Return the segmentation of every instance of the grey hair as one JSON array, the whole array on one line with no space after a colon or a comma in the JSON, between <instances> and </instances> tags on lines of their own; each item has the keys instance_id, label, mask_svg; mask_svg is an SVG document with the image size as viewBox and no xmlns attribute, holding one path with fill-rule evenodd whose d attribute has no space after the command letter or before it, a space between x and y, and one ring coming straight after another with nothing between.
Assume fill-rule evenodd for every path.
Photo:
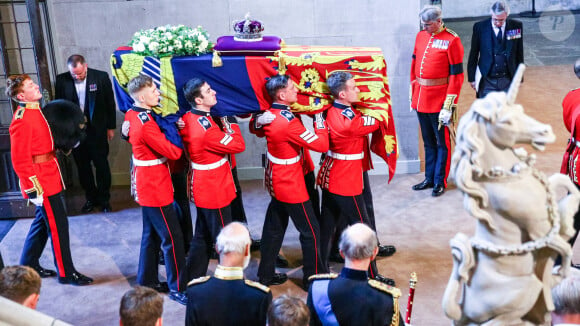
<instances>
[{"instance_id":1,"label":"grey hair","mask_svg":"<svg viewBox=\"0 0 580 326\"><path fill-rule=\"evenodd\" d=\"M249 232L247 228L244 224L237 222L232 222L224 227L217 236L216 243L217 250L219 254L226 254L232 252L243 254L245 254L245 250L247 246L251 244L251 240Z\"/></svg>"},{"instance_id":2,"label":"grey hair","mask_svg":"<svg viewBox=\"0 0 580 326\"><path fill-rule=\"evenodd\" d=\"M356 223L346 228L341 235L339 243L339 247L345 256L345 258L359 260L366 259L372 257L375 249L378 245L378 240L375 232L367 225L360 223Z\"/></svg>"},{"instance_id":3,"label":"grey hair","mask_svg":"<svg viewBox=\"0 0 580 326\"><path fill-rule=\"evenodd\" d=\"M272 326L305 326L309 325L310 317L310 313L308 308L304 302L299 298L284 294L272 301L267 313L267 325Z\"/></svg>"},{"instance_id":4,"label":"grey hair","mask_svg":"<svg viewBox=\"0 0 580 326\"><path fill-rule=\"evenodd\" d=\"M508 5L505 1L501 0L494 3L493 3L490 9L491 14L494 15L500 15L504 13L506 13L508 16L510 13L510 9Z\"/></svg>"},{"instance_id":5,"label":"grey hair","mask_svg":"<svg viewBox=\"0 0 580 326\"><path fill-rule=\"evenodd\" d=\"M562 280L563 281L552 289L552 295L555 308L554 313L558 315L573 314L580 314L580 276L577 272Z\"/></svg>"},{"instance_id":6,"label":"grey hair","mask_svg":"<svg viewBox=\"0 0 580 326\"><path fill-rule=\"evenodd\" d=\"M348 72L342 71L336 71L331 73L328 77L326 83L335 99L339 97L339 93L345 89L347 81L353 78L353 75Z\"/></svg>"},{"instance_id":7,"label":"grey hair","mask_svg":"<svg viewBox=\"0 0 580 326\"><path fill-rule=\"evenodd\" d=\"M442 12L440 7L432 5L425 5L421 11L420 10L419 16L422 22L431 22L436 21L442 18Z\"/></svg>"}]
</instances>

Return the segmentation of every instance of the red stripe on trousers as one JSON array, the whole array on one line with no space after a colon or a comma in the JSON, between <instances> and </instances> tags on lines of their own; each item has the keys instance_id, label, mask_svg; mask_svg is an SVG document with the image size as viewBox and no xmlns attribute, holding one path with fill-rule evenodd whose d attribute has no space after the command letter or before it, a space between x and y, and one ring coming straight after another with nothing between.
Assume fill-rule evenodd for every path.
<instances>
[{"instance_id":1,"label":"red stripe on trousers","mask_svg":"<svg viewBox=\"0 0 580 326\"><path fill-rule=\"evenodd\" d=\"M47 195L43 201L43 205L45 209L45 213L46 213L49 225L52 242L55 259L57 263L59 275L61 277L65 277L67 276L65 272L62 258L62 254L59 236L58 230L55 219L53 210Z\"/></svg>"},{"instance_id":2,"label":"red stripe on trousers","mask_svg":"<svg viewBox=\"0 0 580 326\"><path fill-rule=\"evenodd\" d=\"M176 268L177 283L178 291L182 292L181 291L180 287L179 274L175 252L175 247L174 242L171 231L166 220L166 218L161 207L159 208L165 224L167 228L169 235L171 239L172 245L172 250L174 258L175 270Z\"/></svg>"},{"instance_id":3,"label":"red stripe on trousers","mask_svg":"<svg viewBox=\"0 0 580 326\"><path fill-rule=\"evenodd\" d=\"M318 274L317 266L318 262L317 251L317 242L316 237L313 230L309 217L306 211L303 203L302 202L302 206L304 214L309 225L314 238L315 250L315 274Z\"/></svg>"}]
</instances>

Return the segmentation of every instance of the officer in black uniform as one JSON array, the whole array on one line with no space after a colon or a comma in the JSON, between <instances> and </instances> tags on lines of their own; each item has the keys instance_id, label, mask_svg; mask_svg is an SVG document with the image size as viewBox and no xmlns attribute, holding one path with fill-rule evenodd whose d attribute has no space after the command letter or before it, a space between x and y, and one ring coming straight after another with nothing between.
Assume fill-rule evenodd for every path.
<instances>
[{"instance_id":1,"label":"officer in black uniform","mask_svg":"<svg viewBox=\"0 0 580 326\"><path fill-rule=\"evenodd\" d=\"M232 222L224 227L217 236L216 247L220 257L220 263L217 267L213 277L207 276L195 279L189 283L187 292L188 300L185 325L265 325L267 312L272 300L272 295L269 288L259 283L244 279L243 270L249 263L251 257L250 252L251 241L248 229L242 224L238 222Z\"/></svg>"},{"instance_id":2,"label":"officer in black uniform","mask_svg":"<svg viewBox=\"0 0 580 326\"><path fill-rule=\"evenodd\" d=\"M398 298L401 294L400 290L375 280L369 279L366 272L371 261L376 257L378 250L376 233L365 224L357 223L347 228L343 233L340 240L340 250L345 259L345 265L340 274L323 274L315 275L310 278L311 282L308 294L307 304L311 312L311 325L325 325L329 324L348 325L404 325L399 310Z\"/></svg>"}]
</instances>

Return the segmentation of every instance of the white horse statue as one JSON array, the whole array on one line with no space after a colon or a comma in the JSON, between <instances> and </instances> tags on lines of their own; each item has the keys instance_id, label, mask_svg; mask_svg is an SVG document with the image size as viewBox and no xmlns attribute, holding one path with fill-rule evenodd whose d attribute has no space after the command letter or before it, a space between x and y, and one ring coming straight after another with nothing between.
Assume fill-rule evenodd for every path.
<instances>
[{"instance_id":1,"label":"white horse statue","mask_svg":"<svg viewBox=\"0 0 580 326\"><path fill-rule=\"evenodd\" d=\"M459 232L450 242L454 264L452 273L443 297L443 310L455 325L542 325L549 321L553 305L550 288L569 272L572 250L567 241L573 234L572 221L580 200L580 193L567 176L558 173L547 179L544 174L533 167L535 154L528 155L523 149L513 149L516 144L531 144L536 150L543 150L545 144L554 142L555 137L550 126L539 122L525 114L522 106L514 103L525 66L520 65L508 93L499 92L491 93L485 98L476 100L459 122L457 143L452 159L451 175L458 187L464 194L464 207L477 221L475 235L471 238ZM558 255L562 256L562 267L557 275L552 275L553 263ZM558 190L565 195L558 202L556 195Z\"/></svg>"}]
</instances>

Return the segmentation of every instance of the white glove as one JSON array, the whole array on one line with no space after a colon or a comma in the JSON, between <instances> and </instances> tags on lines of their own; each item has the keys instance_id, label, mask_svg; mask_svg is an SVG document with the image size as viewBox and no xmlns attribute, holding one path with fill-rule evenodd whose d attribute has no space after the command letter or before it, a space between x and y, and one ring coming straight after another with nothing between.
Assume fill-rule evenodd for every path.
<instances>
[{"instance_id":1,"label":"white glove","mask_svg":"<svg viewBox=\"0 0 580 326\"><path fill-rule=\"evenodd\" d=\"M274 114L269 111L265 111L264 113L259 116L258 117L256 120L258 127L270 124L276 117Z\"/></svg>"},{"instance_id":2,"label":"white glove","mask_svg":"<svg viewBox=\"0 0 580 326\"><path fill-rule=\"evenodd\" d=\"M185 128L185 123L183 119L181 118L180 117L176 123L177 128L180 130L183 130L181 129Z\"/></svg>"},{"instance_id":3,"label":"white glove","mask_svg":"<svg viewBox=\"0 0 580 326\"><path fill-rule=\"evenodd\" d=\"M439 114L438 118L440 126L441 125L448 125L451 117L452 116L452 112L446 109L442 109Z\"/></svg>"},{"instance_id":4,"label":"white glove","mask_svg":"<svg viewBox=\"0 0 580 326\"><path fill-rule=\"evenodd\" d=\"M325 127L325 120L323 116L323 113L316 113L314 117L314 127L317 129L324 129Z\"/></svg>"},{"instance_id":5,"label":"white glove","mask_svg":"<svg viewBox=\"0 0 580 326\"><path fill-rule=\"evenodd\" d=\"M33 203L36 206L42 206L43 204L43 198L42 196L38 196L35 198L30 198L29 201Z\"/></svg>"},{"instance_id":6,"label":"white glove","mask_svg":"<svg viewBox=\"0 0 580 326\"><path fill-rule=\"evenodd\" d=\"M122 123L121 132L124 137L128 137L129 135L130 126L130 122L129 121L125 121Z\"/></svg>"}]
</instances>

